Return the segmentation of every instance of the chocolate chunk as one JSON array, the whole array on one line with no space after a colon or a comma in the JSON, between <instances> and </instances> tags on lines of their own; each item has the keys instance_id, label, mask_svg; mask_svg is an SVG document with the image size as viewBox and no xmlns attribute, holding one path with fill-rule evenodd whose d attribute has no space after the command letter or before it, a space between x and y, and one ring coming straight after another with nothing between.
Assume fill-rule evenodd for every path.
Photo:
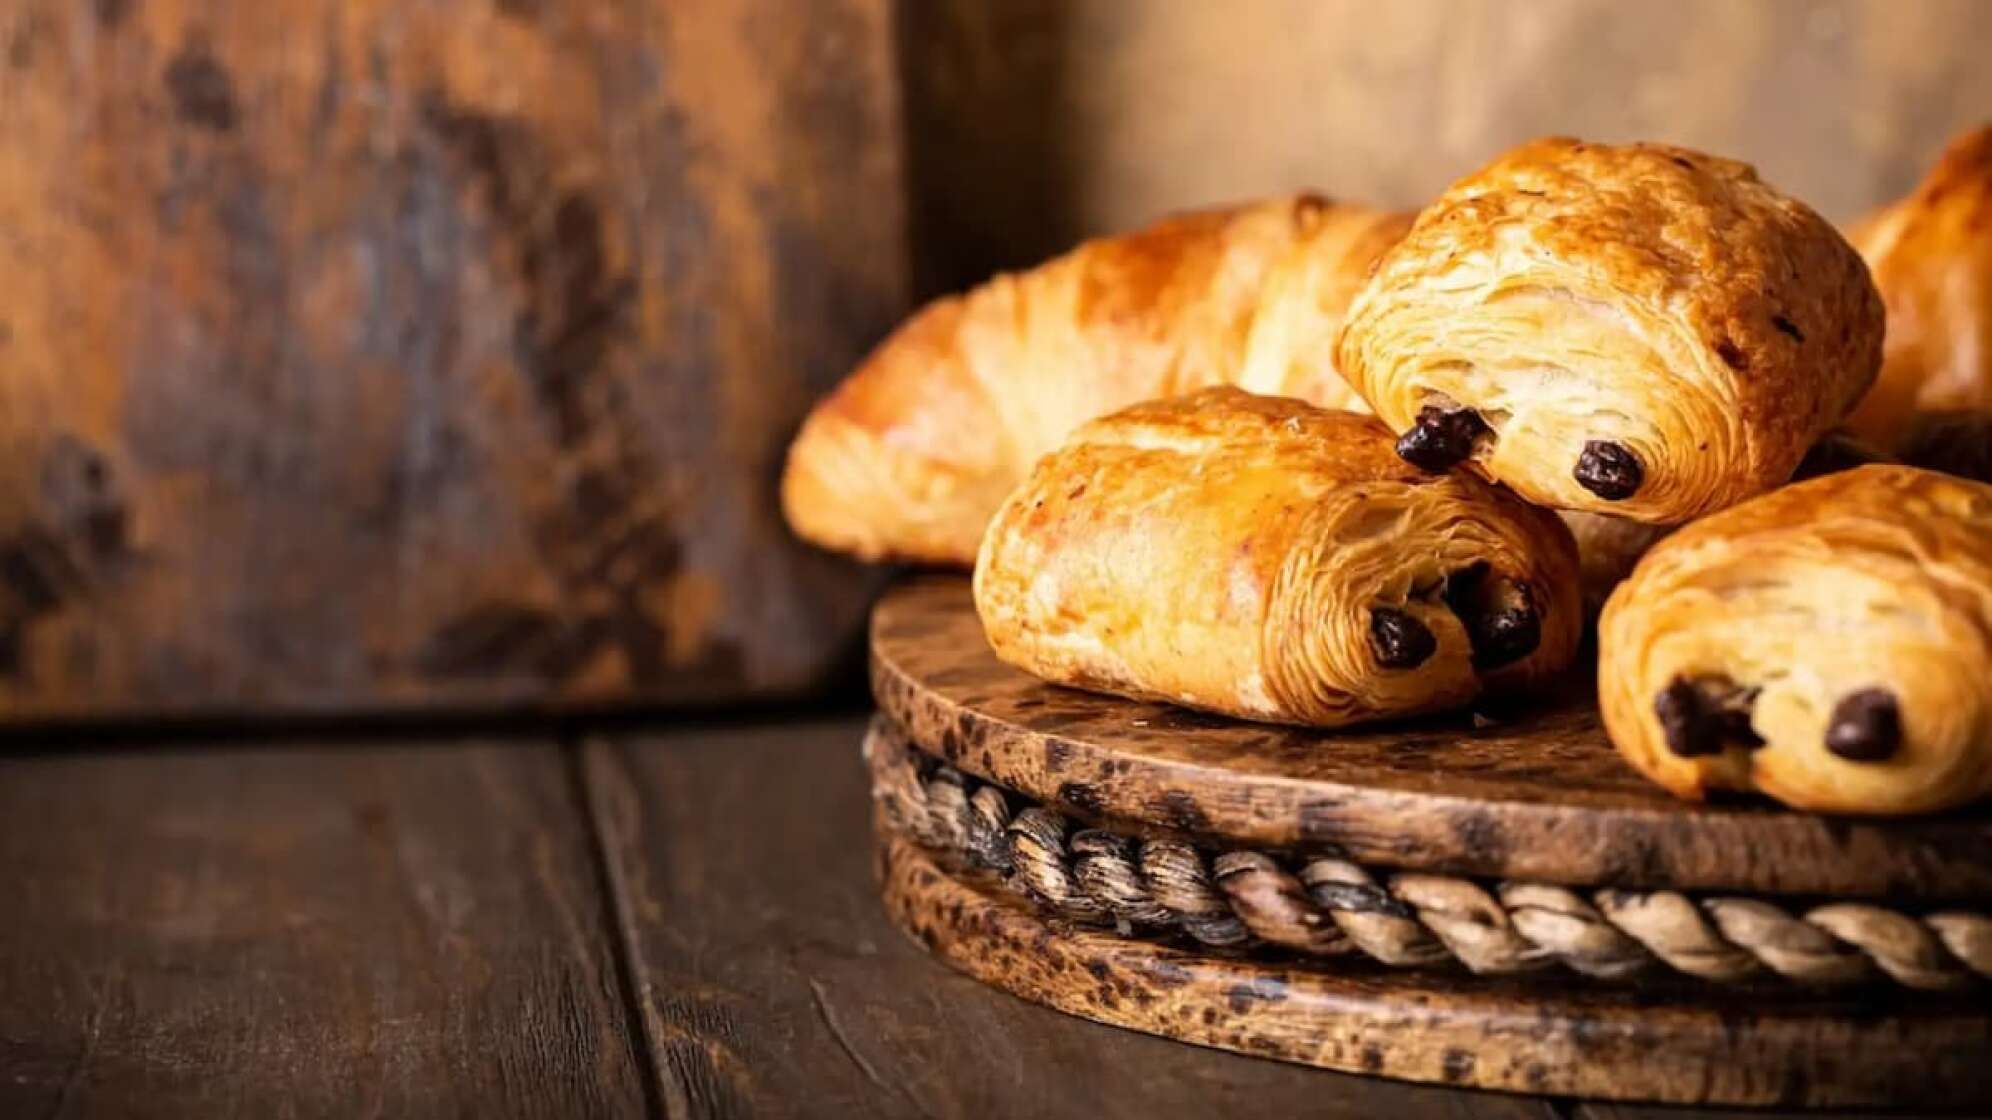
<instances>
[{"instance_id":1,"label":"chocolate chunk","mask_svg":"<svg viewBox=\"0 0 1992 1120\"><path fill-rule=\"evenodd\" d=\"M1510 580L1493 578L1486 562L1478 562L1448 577L1444 600L1466 628L1474 654L1473 664L1477 670L1495 669L1521 659L1536 650L1541 638L1540 618L1528 586Z\"/></svg>"},{"instance_id":2,"label":"chocolate chunk","mask_svg":"<svg viewBox=\"0 0 1992 1120\"><path fill-rule=\"evenodd\" d=\"M1593 440L1587 442L1573 471L1574 479L1588 491L1608 501L1622 500L1635 494L1643 483L1643 467L1633 453L1621 445L1612 441Z\"/></svg>"},{"instance_id":3,"label":"chocolate chunk","mask_svg":"<svg viewBox=\"0 0 1992 1120\"><path fill-rule=\"evenodd\" d=\"M1901 731L1899 712L1896 697L1886 689L1869 688L1846 695L1834 708L1826 731L1825 744L1830 753L1854 761L1877 761L1891 757L1900 745Z\"/></svg>"},{"instance_id":4,"label":"chocolate chunk","mask_svg":"<svg viewBox=\"0 0 1992 1120\"><path fill-rule=\"evenodd\" d=\"M1414 427L1402 435L1396 443L1397 454L1407 462L1427 472L1440 473L1469 458L1477 440L1492 433L1490 427L1471 409L1447 410L1435 405L1427 405L1420 411Z\"/></svg>"},{"instance_id":5,"label":"chocolate chunk","mask_svg":"<svg viewBox=\"0 0 1992 1120\"><path fill-rule=\"evenodd\" d=\"M1492 669L1520 660L1534 651L1539 644L1541 636L1540 618L1526 597L1520 605L1496 610L1487 615L1482 629L1475 637L1475 663L1478 668Z\"/></svg>"},{"instance_id":6,"label":"chocolate chunk","mask_svg":"<svg viewBox=\"0 0 1992 1120\"><path fill-rule=\"evenodd\" d=\"M1393 608L1379 607L1371 610L1370 623L1371 646L1380 665L1392 669L1409 669L1422 664L1437 650L1436 638L1424 624L1407 612Z\"/></svg>"},{"instance_id":7,"label":"chocolate chunk","mask_svg":"<svg viewBox=\"0 0 1992 1120\"><path fill-rule=\"evenodd\" d=\"M1656 695L1654 709L1671 752L1683 758L1720 754L1730 743L1755 748L1763 743L1749 723L1750 711L1758 690L1741 688L1721 676L1695 679L1677 677Z\"/></svg>"}]
</instances>

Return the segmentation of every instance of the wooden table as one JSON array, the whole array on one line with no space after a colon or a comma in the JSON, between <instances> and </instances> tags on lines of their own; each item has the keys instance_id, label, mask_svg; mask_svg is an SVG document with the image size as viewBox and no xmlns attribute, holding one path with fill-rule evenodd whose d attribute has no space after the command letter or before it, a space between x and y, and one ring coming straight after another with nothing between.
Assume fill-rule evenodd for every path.
<instances>
[{"instance_id":1,"label":"wooden table","mask_svg":"<svg viewBox=\"0 0 1992 1120\"><path fill-rule=\"evenodd\" d=\"M612 724L483 732L407 728L80 742L71 736L11 740L0 760L0 1116L1022 1116L1090 1119L1237 1115L1649 1118L1780 1115L1637 1108L1446 1090L1313 1071L1188 1047L1070 1019L986 989L933 963L885 922L871 880L865 784L856 754L861 715L745 723Z\"/></svg>"}]
</instances>

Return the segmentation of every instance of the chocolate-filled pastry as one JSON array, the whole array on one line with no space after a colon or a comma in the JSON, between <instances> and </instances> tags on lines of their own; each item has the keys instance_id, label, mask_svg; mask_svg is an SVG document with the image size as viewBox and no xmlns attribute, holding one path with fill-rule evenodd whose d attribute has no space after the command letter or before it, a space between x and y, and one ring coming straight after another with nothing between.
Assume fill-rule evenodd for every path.
<instances>
[{"instance_id":1,"label":"chocolate-filled pastry","mask_svg":"<svg viewBox=\"0 0 1992 1120\"><path fill-rule=\"evenodd\" d=\"M1487 689L1528 686L1568 663L1581 630L1573 543L1557 518L1465 473L1429 475L1398 460L1390 433L1374 418L1216 387L1184 397L1145 403L1089 424L1037 464L989 525L975 571L975 602L996 655L1049 681L1266 721L1330 726L1459 706Z\"/></svg>"},{"instance_id":2,"label":"chocolate-filled pastry","mask_svg":"<svg viewBox=\"0 0 1992 1120\"><path fill-rule=\"evenodd\" d=\"M821 546L865 557L969 566L990 515L1036 461L1080 424L1136 402L1223 384L1305 399L1327 407L1364 408L1333 367L1333 347L1343 312L1378 254L1406 230L1410 218L1306 195L1174 217L1135 233L1096 240L1026 273L998 276L965 295L934 301L894 332L807 419L791 448L780 492L786 517L797 534Z\"/></svg>"},{"instance_id":3,"label":"chocolate-filled pastry","mask_svg":"<svg viewBox=\"0 0 1992 1120\"><path fill-rule=\"evenodd\" d=\"M1886 306L1887 328L1880 376L1848 420L1850 428L1888 450L1900 452L1922 412L1992 411L1992 127L1982 127L1955 139L1913 193L1858 223L1848 235L1866 259Z\"/></svg>"},{"instance_id":4,"label":"chocolate-filled pastry","mask_svg":"<svg viewBox=\"0 0 1992 1120\"><path fill-rule=\"evenodd\" d=\"M1678 795L1699 798L1707 788L1757 790L1797 808L1833 813L1908 814L1957 807L1992 791L1992 486L1905 466L1870 465L1797 483L1689 525L1655 546L1609 600L1600 623L1599 694L1606 729L1622 754L1638 769Z\"/></svg>"},{"instance_id":5,"label":"chocolate-filled pastry","mask_svg":"<svg viewBox=\"0 0 1992 1120\"><path fill-rule=\"evenodd\" d=\"M1689 520L1784 483L1816 437L1835 424L1874 378L1882 334L1882 307L1859 256L1822 218L1763 183L1748 165L1664 145L1609 146L1556 138L1525 144L1450 187L1379 262L1375 275L1350 307L1337 349L1340 371L1399 436L1401 456L1426 471L1464 464L1540 504L1664 524Z\"/></svg>"}]
</instances>

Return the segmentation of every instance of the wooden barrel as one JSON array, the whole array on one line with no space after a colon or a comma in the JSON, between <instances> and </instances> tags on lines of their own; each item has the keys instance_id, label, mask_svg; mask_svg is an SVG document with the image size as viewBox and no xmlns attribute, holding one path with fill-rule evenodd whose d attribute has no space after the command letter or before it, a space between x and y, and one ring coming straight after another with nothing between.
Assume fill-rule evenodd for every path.
<instances>
[{"instance_id":1,"label":"wooden barrel","mask_svg":"<svg viewBox=\"0 0 1992 1120\"><path fill-rule=\"evenodd\" d=\"M904 201L889 0L592 3L587 0L11 0L0 14L0 719L726 699L794 692L818 683L853 643L872 577L790 541L774 503L773 478L798 417L906 308Z\"/></svg>"}]
</instances>

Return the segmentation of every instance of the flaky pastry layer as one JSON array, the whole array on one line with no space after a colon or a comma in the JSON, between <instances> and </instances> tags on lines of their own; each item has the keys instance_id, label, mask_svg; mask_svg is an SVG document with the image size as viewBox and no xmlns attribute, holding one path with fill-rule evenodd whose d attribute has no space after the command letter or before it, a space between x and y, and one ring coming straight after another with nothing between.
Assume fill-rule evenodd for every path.
<instances>
[{"instance_id":1,"label":"flaky pastry layer","mask_svg":"<svg viewBox=\"0 0 1992 1120\"><path fill-rule=\"evenodd\" d=\"M1655 546L1609 600L1600 622L1599 700L1610 737L1632 765L1679 795L1697 798L1710 788L1757 790L1797 808L1836 813L1899 814L1936 811L1992 793L1992 486L1904 466L1875 464L1795 484L1687 526Z\"/></svg>"},{"instance_id":2,"label":"flaky pastry layer","mask_svg":"<svg viewBox=\"0 0 1992 1120\"><path fill-rule=\"evenodd\" d=\"M1866 259L1886 306L1887 328L1880 376L1848 421L1849 427L1887 449L1908 453L1919 414L1992 410L1992 125L1956 137L1914 192L1857 225L1849 235Z\"/></svg>"},{"instance_id":3,"label":"flaky pastry layer","mask_svg":"<svg viewBox=\"0 0 1992 1120\"><path fill-rule=\"evenodd\" d=\"M1028 272L998 276L967 294L930 303L885 341L806 420L790 450L781 490L784 513L797 534L824 547L871 559L897 559L968 566L995 507L1035 462L1080 424L1130 404L1221 383L1307 399L1325 406L1363 408L1333 367L1333 343L1345 309L1376 257L1408 227L1409 217L1302 196L1173 217L1136 233L1095 240Z\"/></svg>"},{"instance_id":4,"label":"flaky pastry layer","mask_svg":"<svg viewBox=\"0 0 1992 1120\"><path fill-rule=\"evenodd\" d=\"M1600 145L1553 137L1523 145L1456 183L1419 216L1411 232L1379 261L1375 275L1347 312L1337 366L1395 432L1428 436L1419 449L1435 467L1461 460L1539 504L1671 525L1716 510L1785 482L1811 443L1845 414L1875 376L1882 330L1881 305L1858 254L1816 213L1762 183L1748 165L1662 144Z\"/></svg>"},{"instance_id":5,"label":"flaky pastry layer","mask_svg":"<svg viewBox=\"0 0 1992 1120\"><path fill-rule=\"evenodd\" d=\"M1087 425L1039 463L992 520L975 571L975 600L989 639L1000 658L1050 681L1261 720L1329 726L1458 706L1489 688L1518 688L1543 680L1569 663L1582 623L1573 543L1556 517L1468 474L1428 475L1396 458L1389 433L1373 418L1225 388L1135 406Z\"/></svg>"}]
</instances>

